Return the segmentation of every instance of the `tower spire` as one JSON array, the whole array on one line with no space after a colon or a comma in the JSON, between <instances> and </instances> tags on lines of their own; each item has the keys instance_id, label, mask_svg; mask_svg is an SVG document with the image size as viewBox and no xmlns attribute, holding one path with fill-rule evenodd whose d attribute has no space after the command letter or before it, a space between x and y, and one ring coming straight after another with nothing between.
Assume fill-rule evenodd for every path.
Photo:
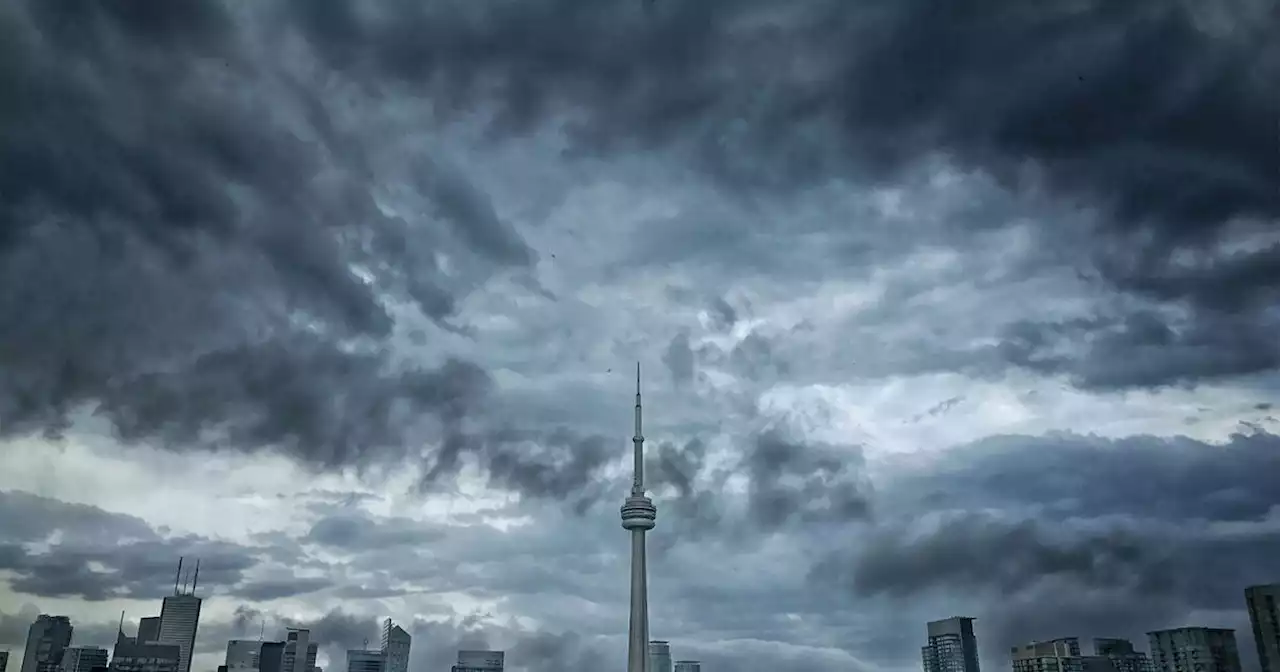
<instances>
[{"instance_id":1,"label":"tower spire","mask_svg":"<svg viewBox=\"0 0 1280 672\"><path fill-rule=\"evenodd\" d=\"M179 585L181 578L182 571L183 557L180 555L177 571L175 576L174 595L179 595Z\"/></svg>"},{"instance_id":2,"label":"tower spire","mask_svg":"<svg viewBox=\"0 0 1280 672\"><path fill-rule=\"evenodd\" d=\"M644 491L644 479L643 446L644 438L642 428L642 411L640 365L637 361L636 372L636 388L634 418L634 433L633 438L634 466L633 495L642 495Z\"/></svg>"}]
</instances>

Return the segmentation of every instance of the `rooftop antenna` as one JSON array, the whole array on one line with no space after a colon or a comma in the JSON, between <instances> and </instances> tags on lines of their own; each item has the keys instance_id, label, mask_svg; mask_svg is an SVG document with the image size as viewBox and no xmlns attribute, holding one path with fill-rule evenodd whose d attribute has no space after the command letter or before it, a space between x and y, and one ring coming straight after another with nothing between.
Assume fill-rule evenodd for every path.
<instances>
[{"instance_id":1,"label":"rooftop antenna","mask_svg":"<svg viewBox=\"0 0 1280 672\"><path fill-rule=\"evenodd\" d=\"M186 595L188 586L190 581L191 570L189 568L183 578L182 587L182 593L180 594Z\"/></svg>"},{"instance_id":2,"label":"rooftop antenna","mask_svg":"<svg viewBox=\"0 0 1280 672\"><path fill-rule=\"evenodd\" d=\"M180 555L177 572L175 577L174 596L179 595L179 583L181 576L182 571L183 557Z\"/></svg>"},{"instance_id":3,"label":"rooftop antenna","mask_svg":"<svg viewBox=\"0 0 1280 672\"><path fill-rule=\"evenodd\" d=\"M191 591L191 595L194 596L198 582L198 578L200 562L199 558L197 558L195 569L194 577L192 582Z\"/></svg>"},{"instance_id":4,"label":"rooftop antenna","mask_svg":"<svg viewBox=\"0 0 1280 672\"><path fill-rule=\"evenodd\" d=\"M265 633L265 619L261 622L260 629L260 636L259 640L260 642L264 641Z\"/></svg>"}]
</instances>

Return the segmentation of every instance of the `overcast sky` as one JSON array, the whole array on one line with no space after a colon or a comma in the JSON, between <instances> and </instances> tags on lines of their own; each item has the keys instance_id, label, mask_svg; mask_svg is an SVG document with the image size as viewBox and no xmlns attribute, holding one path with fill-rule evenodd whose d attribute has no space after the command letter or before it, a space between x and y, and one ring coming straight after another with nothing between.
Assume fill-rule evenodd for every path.
<instances>
[{"instance_id":1,"label":"overcast sky","mask_svg":"<svg viewBox=\"0 0 1280 672\"><path fill-rule=\"evenodd\" d=\"M70 615L80 644L109 645L122 609L129 623L157 612L181 556L200 557L204 609L193 670L212 672L229 638L309 624L331 672L389 616L414 634L412 671L442 672L462 646L502 647L513 671L624 669L628 540L618 521L626 489L634 363L643 363L651 489L659 514L650 545L651 634L709 671L916 671L927 619L973 615L986 670L1007 669L1009 645L1060 636L1126 636L1183 624L1235 627L1247 667L1256 667L1241 589L1280 578L1280 189L1280 41L1276 0L648 0L122 1L10 0L0 5L0 635L16 671L27 627L38 612Z\"/></svg>"}]
</instances>

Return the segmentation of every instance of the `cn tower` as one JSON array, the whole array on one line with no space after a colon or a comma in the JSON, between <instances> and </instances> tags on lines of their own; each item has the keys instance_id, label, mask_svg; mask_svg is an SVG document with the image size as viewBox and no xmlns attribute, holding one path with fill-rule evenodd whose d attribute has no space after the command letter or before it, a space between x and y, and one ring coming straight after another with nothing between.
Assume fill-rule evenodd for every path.
<instances>
[{"instance_id":1,"label":"cn tower","mask_svg":"<svg viewBox=\"0 0 1280 672\"><path fill-rule=\"evenodd\" d=\"M646 532L656 525L656 507L645 494L643 482L644 469L641 396L640 387L640 366L637 362L637 370L633 445L634 455L634 479L630 494L621 508L622 527L631 533L631 555L630 612L627 672L646 672L648 665L647 649L649 636L647 599Z\"/></svg>"}]
</instances>

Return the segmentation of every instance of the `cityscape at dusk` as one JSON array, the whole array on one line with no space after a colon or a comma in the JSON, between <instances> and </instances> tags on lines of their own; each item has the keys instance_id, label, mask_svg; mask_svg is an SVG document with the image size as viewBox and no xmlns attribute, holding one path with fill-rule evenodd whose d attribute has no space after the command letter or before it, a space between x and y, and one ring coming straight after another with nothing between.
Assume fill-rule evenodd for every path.
<instances>
[{"instance_id":1,"label":"cityscape at dusk","mask_svg":"<svg viewBox=\"0 0 1280 672\"><path fill-rule=\"evenodd\" d=\"M1280 0L0 0L0 672L1280 672Z\"/></svg>"}]
</instances>

